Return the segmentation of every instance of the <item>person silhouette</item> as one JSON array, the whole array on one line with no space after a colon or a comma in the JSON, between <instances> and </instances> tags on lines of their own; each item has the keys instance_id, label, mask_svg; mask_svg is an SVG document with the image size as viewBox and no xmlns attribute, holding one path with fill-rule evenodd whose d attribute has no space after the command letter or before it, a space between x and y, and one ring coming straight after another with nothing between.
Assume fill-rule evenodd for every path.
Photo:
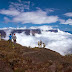
<instances>
[{"instance_id":1,"label":"person silhouette","mask_svg":"<svg viewBox=\"0 0 72 72\"><path fill-rule=\"evenodd\" d=\"M1 32L0 34L0 42L1 40Z\"/></svg>"},{"instance_id":2,"label":"person silhouette","mask_svg":"<svg viewBox=\"0 0 72 72\"><path fill-rule=\"evenodd\" d=\"M9 42L12 42L12 35L10 33L9 38Z\"/></svg>"},{"instance_id":3,"label":"person silhouette","mask_svg":"<svg viewBox=\"0 0 72 72\"><path fill-rule=\"evenodd\" d=\"M45 48L45 43L43 43L43 48Z\"/></svg>"},{"instance_id":4,"label":"person silhouette","mask_svg":"<svg viewBox=\"0 0 72 72\"><path fill-rule=\"evenodd\" d=\"M40 42L38 40L38 47L40 47Z\"/></svg>"},{"instance_id":5,"label":"person silhouette","mask_svg":"<svg viewBox=\"0 0 72 72\"><path fill-rule=\"evenodd\" d=\"M15 33L12 38L15 45L17 37L16 38Z\"/></svg>"},{"instance_id":6,"label":"person silhouette","mask_svg":"<svg viewBox=\"0 0 72 72\"><path fill-rule=\"evenodd\" d=\"M42 41L40 39L40 47L42 47Z\"/></svg>"}]
</instances>

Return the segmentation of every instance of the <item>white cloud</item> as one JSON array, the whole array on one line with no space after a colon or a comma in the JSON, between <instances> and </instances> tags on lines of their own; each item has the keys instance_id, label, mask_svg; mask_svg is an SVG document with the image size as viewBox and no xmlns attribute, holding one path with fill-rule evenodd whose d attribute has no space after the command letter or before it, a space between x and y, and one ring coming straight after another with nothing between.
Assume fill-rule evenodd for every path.
<instances>
[{"instance_id":1,"label":"white cloud","mask_svg":"<svg viewBox=\"0 0 72 72\"><path fill-rule=\"evenodd\" d=\"M36 29L45 30L49 30L53 29L52 26L42 25L44 26L33 26L29 28L32 29Z\"/></svg>"},{"instance_id":2,"label":"white cloud","mask_svg":"<svg viewBox=\"0 0 72 72\"><path fill-rule=\"evenodd\" d=\"M8 27L0 28L0 30L11 30L16 29L14 30L21 29L27 29L25 25L24 27L18 27L16 28L12 27Z\"/></svg>"},{"instance_id":3,"label":"white cloud","mask_svg":"<svg viewBox=\"0 0 72 72\"><path fill-rule=\"evenodd\" d=\"M48 8L44 10L49 13L51 12L53 12L56 11L52 8Z\"/></svg>"},{"instance_id":4,"label":"white cloud","mask_svg":"<svg viewBox=\"0 0 72 72\"><path fill-rule=\"evenodd\" d=\"M7 17L4 17L5 23L11 22L9 21L11 20Z\"/></svg>"},{"instance_id":5,"label":"white cloud","mask_svg":"<svg viewBox=\"0 0 72 72\"><path fill-rule=\"evenodd\" d=\"M50 32L42 31L42 33L40 34L35 34L35 36L29 35L30 36L25 35L24 31L23 33L16 33L17 39L17 43L21 44L23 46L29 46L33 47L37 46L35 47L39 46L37 45L39 40L41 40L46 44L46 48L50 49L57 52L61 54L61 55L70 54L72 53L72 34L71 34L58 30L58 33ZM7 34L8 32L6 39L8 39L8 35L9 34L10 30L9 31L9 32L8 31L6 32ZM5 29L5 31L6 31L6 30Z\"/></svg>"},{"instance_id":6,"label":"white cloud","mask_svg":"<svg viewBox=\"0 0 72 72\"><path fill-rule=\"evenodd\" d=\"M30 5L30 1L24 1L24 2L20 0L19 1L19 3L15 3L11 2L11 5L10 5L8 10L2 9L4 10L0 10L0 14L3 14L8 16L11 17L12 21L11 19L10 22L15 22L25 24L26 23L39 24L43 24L48 23L46 24L53 23L54 23L58 21L58 16L54 16L46 15L49 13L55 11L52 9L43 10L39 8L35 11L26 11L26 12L23 10L28 9L29 10ZM6 17L5 20L7 19Z\"/></svg>"},{"instance_id":7,"label":"white cloud","mask_svg":"<svg viewBox=\"0 0 72 72\"><path fill-rule=\"evenodd\" d=\"M59 19L59 20L61 24L65 23L65 20L63 19Z\"/></svg>"},{"instance_id":8,"label":"white cloud","mask_svg":"<svg viewBox=\"0 0 72 72\"><path fill-rule=\"evenodd\" d=\"M2 9L4 10L0 10L0 14L8 15L9 17L9 15L12 16L16 16L20 14L20 12L14 9L10 9L8 10Z\"/></svg>"},{"instance_id":9,"label":"white cloud","mask_svg":"<svg viewBox=\"0 0 72 72\"><path fill-rule=\"evenodd\" d=\"M67 24L72 25L72 19L67 19L69 20L66 20L65 24Z\"/></svg>"},{"instance_id":10,"label":"white cloud","mask_svg":"<svg viewBox=\"0 0 72 72\"><path fill-rule=\"evenodd\" d=\"M21 12L24 12L25 9L28 10L30 9L30 1L25 1L17 0L20 2L14 2L16 3L12 2L11 1L11 5L8 7L13 8Z\"/></svg>"},{"instance_id":11,"label":"white cloud","mask_svg":"<svg viewBox=\"0 0 72 72\"><path fill-rule=\"evenodd\" d=\"M70 13L68 13L63 14L69 17L72 17L72 12L68 12Z\"/></svg>"},{"instance_id":12,"label":"white cloud","mask_svg":"<svg viewBox=\"0 0 72 72\"><path fill-rule=\"evenodd\" d=\"M67 24L72 25L72 19L65 20L63 19L59 19L61 25L62 24Z\"/></svg>"},{"instance_id":13,"label":"white cloud","mask_svg":"<svg viewBox=\"0 0 72 72\"><path fill-rule=\"evenodd\" d=\"M41 10L36 10L38 11L30 12L24 12L17 16L13 18L13 22L20 22L24 24L25 23L39 24L50 23L54 23L58 21L58 16L47 16L47 13L45 11Z\"/></svg>"}]
</instances>

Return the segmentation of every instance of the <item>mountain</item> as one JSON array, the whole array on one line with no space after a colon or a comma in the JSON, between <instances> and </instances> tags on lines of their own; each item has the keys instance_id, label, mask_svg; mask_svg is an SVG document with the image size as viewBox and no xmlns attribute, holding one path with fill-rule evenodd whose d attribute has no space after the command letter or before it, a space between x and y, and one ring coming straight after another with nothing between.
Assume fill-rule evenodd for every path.
<instances>
[{"instance_id":1,"label":"mountain","mask_svg":"<svg viewBox=\"0 0 72 72\"><path fill-rule=\"evenodd\" d=\"M5 37L6 35L5 31L4 30L0 30L1 36L1 37Z\"/></svg>"},{"instance_id":2,"label":"mountain","mask_svg":"<svg viewBox=\"0 0 72 72\"><path fill-rule=\"evenodd\" d=\"M69 33L72 34L72 31L64 31Z\"/></svg>"},{"instance_id":3,"label":"mountain","mask_svg":"<svg viewBox=\"0 0 72 72\"><path fill-rule=\"evenodd\" d=\"M3 29L5 30L0 30L0 32L2 36L2 37L6 37L6 30L8 32L9 30L12 35L15 33L20 33L24 32L26 35L30 35L30 32L34 37L35 35L35 33L40 34L41 34L41 30L39 29ZM55 32L55 33L59 31L57 30L45 30L48 32Z\"/></svg>"},{"instance_id":4,"label":"mountain","mask_svg":"<svg viewBox=\"0 0 72 72\"><path fill-rule=\"evenodd\" d=\"M55 32L55 33L59 31L57 30L47 30L45 31L51 32Z\"/></svg>"},{"instance_id":5,"label":"mountain","mask_svg":"<svg viewBox=\"0 0 72 72\"><path fill-rule=\"evenodd\" d=\"M72 55L63 56L56 52L49 49L43 48L39 48L37 47L33 48L22 46L18 44L14 44L16 45L14 47L13 43L9 43L8 41L1 40L3 41L0 41L0 72L72 72Z\"/></svg>"},{"instance_id":6,"label":"mountain","mask_svg":"<svg viewBox=\"0 0 72 72\"><path fill-rule=\"evenodd\" d=\"M8 32L9 30L12 35L15 33L20 33L24 32L26 35L30 35L31 32L33 36L35 33L41 34L41 33L40 29L3 29L5 30L0 30L1 35L2 37L6 37L6 30Z\"/></svg>"},{"instance_id":7,"label":"mountain","mask_svg":"<svg viewBox=\"0 0 72 72\"><path fill-rule=\"evenodd\" d=\"M12 32L12 34L16 33L20 33L24 32L26 35L30 35L30 31L32 34L35 33L41 34L41 33L40 29L18 29L20 30L16 29L18 30L12 30L11 34Z\"/></svg>"}]
</instances>

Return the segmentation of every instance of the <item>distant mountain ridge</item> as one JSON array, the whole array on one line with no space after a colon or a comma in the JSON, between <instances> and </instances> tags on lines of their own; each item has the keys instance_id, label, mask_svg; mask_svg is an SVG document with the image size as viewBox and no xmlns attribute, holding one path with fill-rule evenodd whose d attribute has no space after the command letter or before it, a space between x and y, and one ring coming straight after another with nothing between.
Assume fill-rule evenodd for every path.
<instances>
[{"instance_id":1,"label":"distant mountain ridge","mask_svg":"<svg viewBox=\"0 0 72 72\"><path fill-rule=\"evenodd\" d=\"M30 32L34 37L35 33L40 34L41 34L41 30L39 29L9 29L12 31L10 32L13 36L14 33L20 33L24 32L26 35L30 35ZM8 29L3 29L5 30L0 30L0 32L2 36L2 37L6 37L6 31L10 30ZM46 30L46 32L55 32L55 33L59 31L57 30Z\"/></svg>"},{"instance_id":2,"label":"distant mountain ridge","mask_svg":"<svg viewBox=\"0 0 72 72\"><path fill-rule=\"evenodd\" d=\"M40 34L41 34L41 30L39 29L10 29L12 31L10 32L13 36L14 33L20 33L24 32L26 35L30 35L30 32L34 37L35 35L35 33ZM3 38L7 37L6 36L6 31L10 30L8 29L5 29L3 30L4 29L0 30L1 36ZM57 30L44 30L47 32L53 32L57 33L59 31ZM72 34L72 31L65 31L63 32L67 32L71 34ZM42 29L42 31L43 31L43 30Z\"/></svg>"},{"instance_id":3,"label":"distant mountain ridge","mask_svg":"<svg viewBox=\"0 0 72 72\"><path fill-rule=\"evenodd\" d=\"M1 36L1 37L5 37L6 35L5 31L4 30L0 30Z\"/></svg>"},{"instance_id":4,"label":"distant mountain ridge","mask_svg":"<svg viewBox=\"0 0 72 72\"><path fill-rule=\"evenodd\" d=\"M64 31L69 33L72 34L72 31Z\"/></svg>"}]
</instances>

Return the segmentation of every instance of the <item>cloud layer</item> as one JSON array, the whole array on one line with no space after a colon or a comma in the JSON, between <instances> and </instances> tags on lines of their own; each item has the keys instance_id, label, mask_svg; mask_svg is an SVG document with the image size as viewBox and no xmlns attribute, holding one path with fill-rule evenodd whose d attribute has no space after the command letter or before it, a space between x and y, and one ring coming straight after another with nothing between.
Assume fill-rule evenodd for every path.
<instances>
[{"instance_id":1,"label":"cloud layer","mask_svg":"<svg viewBox=\"0 0 72 72\"><path fill-rule=\"evenodd\" d=\"M67 54L71 54L72 53L71 49L72 51L72 35L61 31L57 32L59 33L48 32L42 31L42 34L38 35L40 34L36 34L35 37L30 35L31 36L27 36L23 33L20 34L16 33L18 40L17 38L17 43L21 44L21 45L26 46L37 47L38 45L37 46L38 42L38 41L42 40L42 43L43 41L46 45L46 48L50 49L59 53L63 55Z\"/></svg>"},{"instance_id":2,"label":"cloud layer","mask_svg":"<svg viewBox=\"0 0 72 72\"><path fill-rule=\"evenodd\" d=\"M29 28L32 29L36 29L45 30L49 30L53 29L52 26L42 25L44 26L33 26Z\"/></svg>"}]
</instances>

